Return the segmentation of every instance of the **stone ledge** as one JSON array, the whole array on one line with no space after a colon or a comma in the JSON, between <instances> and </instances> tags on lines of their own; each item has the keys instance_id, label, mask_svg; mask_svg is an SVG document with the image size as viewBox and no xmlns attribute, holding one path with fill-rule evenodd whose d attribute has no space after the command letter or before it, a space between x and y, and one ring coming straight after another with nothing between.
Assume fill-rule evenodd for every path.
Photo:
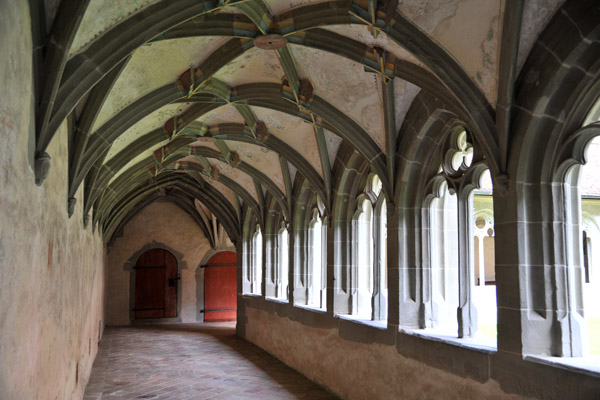
<instances>
[{"instance_id":1,"label":"stone ledge","mask_svg":"<svg viewBox=\"0 0 600 400\"><path fill-rule=\"evenodd\" d=\"M248 293L243 293L242 295L243 297L254 298L263 298L263 296L262 294Z\"/></svg>"},{"instance_id":2,"label":"stone ledge","mask_svg":"<svg viewBox=\"0 0 600 400\"><path fill-rule=\"evenodd\" d=\"M497 352L497 345L493 345L493 339L471 338L459 338L443 332L432 329L409 329L400 327L399 332L406 335L419 337L424 339L431 340L452 345L471 350L477 351L488 354L493 354Z\"/></svg>"},{"instance_id":3,"label":"stone ledge","mask_svg":"<svg viewBox=\"0 0 600 400\"><path fill-rule=\"evenodd\" d=\"M345 320L357 323L371 327L381 330L387 330L388 327L387 320L370 320L351 315L337 314L336 317Z\"/></svg>"},{"instance_id":4,"label":"stone ledge","mask_svg":"<svg viewBox=\"0 0 600 400\"><path fill-rule=\"evenodd\" d=\"M278 298L268 296L270 297L265 297L265 300L268 301L280 304L289 304L289 300L285 299Z\"/></svg>"},{"instance_id":5,"label":"stone ledge","mask_svg":"<svg viewBox=\"0 0 600 400\"><path fill-rule=\"evenodd\" d=\"M572 357L550 357L546 356L524 355L523 360L562 369L587 375L596 378L600 378L600 356Z\"/></svg>"},{"instance_id":6,"label":"stone ledge","mask_svg":"<svg viewBox=\"0 0 600 400\"><path fill-rule=\"evenodd\" d=\"M322 314L326 314L327 313L327 309L314 306L297 304L293 304L293 307L305 310Z\"/></svg>"}]
</instances>

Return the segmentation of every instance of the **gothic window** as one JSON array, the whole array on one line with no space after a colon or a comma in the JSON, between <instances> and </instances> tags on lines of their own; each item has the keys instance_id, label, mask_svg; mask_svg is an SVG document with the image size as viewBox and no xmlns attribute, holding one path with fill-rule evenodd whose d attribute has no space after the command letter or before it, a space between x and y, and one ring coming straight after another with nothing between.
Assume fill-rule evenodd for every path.
<instances>
[{"instance_id":1,"label":"gothic window","mask_svg":"<svg viewBox=\"0 0 600 400\"><path fill-rule=\"evenodd\" d=\"M387 268L387 208L385 196L380 195L375 206L374 234L375 240L374 269L373 320L387 320L388 281Z\"/></svg>"},{"instance_id":2,"label":"gothic window","mask_svg":"<svg viewBox=\"0 0 600 400\"><path fill-rule=\"evenodd\" d=\"M325 261L326 239L324 232L325 227L319 213L318 209L314 209L308 231L308 238L309 246L308 251L309 255L308 260L308 305L319 308L325 308L326 304L326 283L325 279L326 265Z\"/></svg>"},{"instance_id":3,"label":"gothic window","mask_svg":"<svg viewBox=\"0 0 600 400\"><path fill-rule=\"evenodd\" d=\"M478 330L478 315L477 308L486 310L482 314L494 335L496 316L495 287L483 290L474 290L477 283L494 282L493 223L493 204L491 200L492 187L483 157L476 147L469 132L461 127L456 127L448 135L442 155L443 159L438 173L432 180L429 186L432 194L425 199L428 210L428 240L424 242L424 253L429 255L429 278L425 292L430 294L428 301L430 310L428 326L448 331L458 332L459 337L473 337Z\"/></svg>"},{"instance_id":4,"label":"gothic window","mask_svg":"<svg viewBox=\"0 0 600 400\"><path fill-rule=\"evenodd\" d=\"M264 237L265 247L265 270L266 274L265 279L265 297L270 299L289 300L289 259L290 255L289 246L289 233L286 222L280 218L267 220Z\"/></svg>"},{"instance_id":5,"label":"gothic window","mask_svg":"<svg viewBox=\"0 0 600 400\"><path fill-rule=\"evenodd\" d=\"M282 225L277 235L277 261L275 271L276 271L275 282L275 294L277 298L287 300L289 297L288 283L289 277L289 234L284 222Z\"/></svg>"},{"instance_id":6,"label":"gothic window","mask_svg":"<svg viewBox=\"0 0 600 400\"><path fill-rule=\"evenodd\" d=\"M251 246L250 278L250 292L253 294L261 294L262 272L262 265L263 255L262 251L263 247L263 242L262 233L259 225L257 223L254 233L252 237Z\"/></svg>"},{"instance_id":7,"label":"gothic window","mask_svg":"<svg viewBox=\"0 0 600 400\"><path fill-rule=\"evenodd\" d=\"M598 171L600 167L600 137L597 136L586 145L585 154L586 165L577 167L573 172L577 174L579 168L580 174L578 189L579 197L578 211L579 215L579 232L573 251L579 254L580 262L574 261L574 269L576 276L576 282L581 282L581 285L575 284L575 290L582 290L581 295L574 295L574 299L582 298L583 304L583 315L589 338L589 351L583 354L600 355L600 332L600 294L600 283L595 277L600 265L592 245L600 235L600 175ZM596 113L600 113L600 107L597 107ZM593 118L588 118L590 123L594 122ZM595 117L600 119L600 114Z\"/></svg>"},{"instance_id":8,"label":"gothic window","mask_svg":"<svg viewBox=\"0 0 600 400\"><path fill-rule=\"evenodd\" d=\"M373 211L370 199L363 195L359 200L358 207L355 216L355 263L353 277L353 293L354 297L353 306L353 314L361 318L370 319L371 315L371 300L373 289Z\"/></svg>"},{"instance_id":9,"label":"gothic window","mask_svg":"<svg viewBox=\"0 0 600 400\"><path fill-rule=\"evenodd\" d=\"M387 318L387 231L385 198L382 193L382 183L376 175L372 175L368 181L364 192L357 198L357 209L354 215L354 263L352 276L353 298L352 314L362 319L378 320Z\"/></svg>"},{"instance_id":10,"label":"gothic window","mask_svg":"<svg viewBox=\"0 0 600 400\"><path fill-rule=\"evenodd\" d=\"M457 195L449 191L447 181L439 180L435 195L431 200L429 207L429 243L430 251L431 312L431 327L440 328L456 332L458 328L456 314L458 306L458 236Z\"/></svg>"}]
</instances>

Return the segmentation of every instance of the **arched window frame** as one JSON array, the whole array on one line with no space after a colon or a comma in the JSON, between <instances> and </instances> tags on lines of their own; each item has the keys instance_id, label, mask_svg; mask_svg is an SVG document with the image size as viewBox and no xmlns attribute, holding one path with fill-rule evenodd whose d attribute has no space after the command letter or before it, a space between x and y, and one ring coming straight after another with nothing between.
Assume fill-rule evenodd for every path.
<instances>
[{"instance_id":1,"label":"arched window frame","mask_svg":"<svg viewBox=\"0 0 600 400\"><path fill-rule=\"evenodd\" d=\"M364 190L356 199L356 209L353 216L352 234L353 238L353 262L350 276L352 289L351 304L351 314L363 319L378 320L387 320L387 249L386 245L387 229L387 212L386 199L381 187L381 182L376 174L370 174L367 179Z\"/></svg>"},{"instance_id":2,"label":"arched window frame","mask_svg":"<svg viewBox=\"0 0 600 400\"><path fill-rule=\"evenodd\" d=\"M357 199L357 206L353 218L353 262L350 276L352 305L351 314L363 319L370 319L372 312L371 302L373 291L373 257L374 249L373 226L373 200L368 195L363 193Z\"/></svg>"},{"instance_id":3,"label":"arched window frame","mask_svg":"<svg viewBox=\"0 0 600 400\"><path fill-rule=\"evenodd\" d=\"M323 310L327 309L327 230L328 218L326 205L309 182L302 178L297 177L294 184L294 199L292 231L290 233L290 241L293 242L292 249L290 283L290 294L296 306L313 308ZM313 256L311 246L312 237L311 227L316 214L322 222L321 229L321 241L320 245L321 253L320 285L316 288L312 274L314 266L312 262ZM319 284L318 278L315 284Z\"/></svg>"},{"instance_id":4,"label":"arched window frame","mask_svg":"<svg viewBox=\"0 0 600 400\"><path fill-rule=\"evenodd\" d=\"M373 228L374 232L374 239L373 272L374 276L373 301L373 311L372 320L386 320L388 312L388 275L387 268L388 262L387 257L387 200L382 191L379 195L374 208L374 224Z\"/></svg>"},{"instance_id":5,"label":"arched window frame","mask_svg":"<svg viewBox=\"0 0 600 400\"><path fill-rule=\"evenodd\" d=\"M262 280L263 258L263 237L260 225L256 224L251 241L251 256L249 276L250 286L250 293L259 295L262 294Z\"/></svg>"},{"instance_id":6,"label":"arched window frame","mask_svg":"<svg viewBox=\"0 0 600 400\"><path fill-rule=\"evenodd\" d=\"M448 181L442 176L438 174L430 183L430 194L425 197L423 217L424 225L423 251L426 262L425 278L423 284L425 312L426 317L425 326L434 328L443 327L450 327L458 330L457 319L454 312L458 307L458 224L458 207L456 193L451 193L448 187ZM443 251L435 251L437 246Z\"/></svg>"},{"instance_id":7,"label":"arched window frame","mask_svg":"<svg viewBox=\"0 0 600 400\"><path fill-rule=\"evenodd\" d=\"M288 300L289 298L289 233L287 225L284 221L281 221L279 230L278 230L276 238L276 264L274 281L275 285L275 297L284 300Z\"/></svg>"},{"instance_id":8,"label":"arched window frame","mask_svg":"<svg viewBox=\"0 0 600 400\"><path fill-rule=\"evenodd\" d=\"M474 303L473 289L475 285L474 256L474 228L473 205L474 190L480 188L481 177L487 169L485 160L468 130L461 125L457 125L449 131L443 144L441 165L437 175L432 178L426 189L429 194L425 198L424 209L426 210L424 223L426 228L424 232L427 237L423 242L423 253L429 256L426 260L427 266L427 279L423 281L425 295L426 319L425 326L437 326L439 316L436 313L432 294L433 290L432 267L431 260L439 249L434 248L435 242L432 236L431 227L438 223L432 208L435 199L443 198L445 182L449 194L456 195L458 286L457 327L459 338L474 336L477 331L478 324L477 309Z\"/></svg>"},{"instance_id":9,"label":"arched window frame","mask_svg":"<svg viewBox=\"0 0 600 400\"><path fill-rule=\"evenodd\" d=\"M243 229L242 234L243 239L241 242L242 252L243 256L239 258L241 262L242 278L242 293L245 295L251 295L255 294L256 286L255 282L256 276L256 263L255 250L256 245L255 240L255 234L258 226L260 228L260 222L259 218L254 211L246 207L242 211ZM261 269L261 276L262 274L262 267Z\"/></svg>"},{"instance_id":10,"label":"arched window frame","mask_svg":"<svg viewBox=\"0 0 600 400\"><path fill-rule=\"evenodd\" d=\"M584 311L584 286L586 273L584 264L583 235L585 228L585 221L582 211L580 180L583 166L587 160L587 148L593 139L600 136L600 121L595 120L600 118L600 99L598 99L587 115L581 128L571 135L571 145L565 149L569 152L561 155L566 158L558 167L554 177L555 181L562 182L557 191L562 198L564 206L561 217L565 221L561 232L564 247L566 266L565 273L557 279L553 295L565 311L563 317L558 321L561 326L562 343L566 344L555 350L557 356L583 356L588 355L588 334Z\"/></svg>"},{"instance_id":11,"label":"arched window frame","mask_svg":"<svg viewBox=\"0 0 600 400\"><path fill-rule=\"evenodd\" d=\"M326 308L326 272L327 262L326 258L327 240L327 225L318 208L316 206L312 211L312 217L308 226L308 258L309 262L307 283L308 287L307 305L322 309Z\"/></svg>"},{"instance_id":12,"label":"arched window frame","mask_svg":"<svg viewBox=\"0 0 600 400\"><path fill-rule=\"evenodd\" d=\"M594 266L595 262L592 243L596 243L600 232L600 228L596 222L594 216L584 211L583 197L581 194L581 188L579 188L580 210L580 228L581 232L579 246L576 242L573 248L579 248L581 252L581 263L583 278L582 277L583 284L596 283L593 276L595 271ZM589 159L589 149L595 139L597 146L600 136L600 97L588 113L583 123L583 131L590 127L592 128L592 132L585 139L579 139L586 142L583 151L583 161L587 162ZM580 175L582 174L582 169L586 165L576 166L579 170L572 172ZM578 185L581 176L578 176L577 181Z\"/></svg>"},{"instance_id":13,"label":"arched window frame","mask_svg":"<svg viewBox=\"0 0 600 400\"><path fill-rule=\"evenodd\" d=\"M264 258L265 272L264 283L265 297L269 299L275 299L285 301L289 300L289 272L290 240L288 226L288 222L285 218L280 205L272 196L268 195L265 200L268 211L265 217L265 228L263 236L264 246Z\"/></svg>"}]
</instances>

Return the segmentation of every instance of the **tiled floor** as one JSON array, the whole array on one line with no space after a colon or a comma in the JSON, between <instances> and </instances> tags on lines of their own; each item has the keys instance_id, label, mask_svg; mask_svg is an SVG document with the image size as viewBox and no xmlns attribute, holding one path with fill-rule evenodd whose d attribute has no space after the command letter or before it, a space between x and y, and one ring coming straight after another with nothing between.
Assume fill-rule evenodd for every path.
<instances>
[{"instance_id":1,"label":"tiled floor","mask_svg":"<svg viewBox=\"0 0 600 400\"><path fill-rule=\"evenodd\" d=\"M85 394L84 400L99 399L187 399L335 399L337 398L257 347L235 336L233 323L161 325L140 327L106 328Z\"/></svg>"}]
</instances>

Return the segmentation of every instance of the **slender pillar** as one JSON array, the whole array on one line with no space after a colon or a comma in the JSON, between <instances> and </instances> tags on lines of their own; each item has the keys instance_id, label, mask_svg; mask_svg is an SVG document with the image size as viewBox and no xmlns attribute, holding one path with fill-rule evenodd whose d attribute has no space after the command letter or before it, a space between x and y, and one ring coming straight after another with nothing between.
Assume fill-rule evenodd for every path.
<instances>
[{"instance_id":1,"label":"slender pillar","mask_svg":"<svg viewBox=\"0 0 600 400\"><path fill-rule=\"evenodd\" d=\"M474 254L472 246L473 229L472 202L472 190L467 193L460 193L457 203L458 207L458 248L459 270L459 305L457 310L458 326L458 337L460 338L473 336L476 333L478 324L477 317L477 310L473 302L474 272Z\"/></svg>"}]
</instances>

